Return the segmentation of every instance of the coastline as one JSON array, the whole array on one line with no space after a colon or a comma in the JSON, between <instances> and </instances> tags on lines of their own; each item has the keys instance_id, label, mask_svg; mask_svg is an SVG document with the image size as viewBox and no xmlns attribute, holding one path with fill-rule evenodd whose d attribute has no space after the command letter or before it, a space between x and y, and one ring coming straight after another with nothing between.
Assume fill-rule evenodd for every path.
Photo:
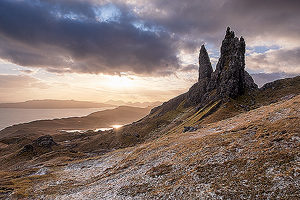
<instances>
[{"instance_id":1,"label":"coastline","mask_svg":"<svg viewBox=\"0 0 300 200\"><path fill-rule=\"evenodd\" d=\"M116 108L114 107L105 107L101 108L76 108L54 109L43 109L37 108L33 109L27 108L0 108L0 131L8 127L15 125L21 124L28 123L41 120L50 120L67 118L76 117L82 117L98 111L101 111Z\"/></svg>"}]
</instances>

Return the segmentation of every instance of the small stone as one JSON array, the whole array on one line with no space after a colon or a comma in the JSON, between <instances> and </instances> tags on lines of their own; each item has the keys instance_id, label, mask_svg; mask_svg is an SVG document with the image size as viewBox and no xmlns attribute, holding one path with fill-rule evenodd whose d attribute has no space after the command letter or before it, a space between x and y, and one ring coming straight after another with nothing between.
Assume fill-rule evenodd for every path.
<instances>
[{"instance_id":1,"label":"small stone","mask_svg":"<svg viewBox=\"0 0 300 200\"><path fill-rule=\"evenodd\" d=\"M183 132L183 133L188 132L192 132L197 130L197 128L196 127L186 126L188 127L184 127Z\"/></svg>"},{"instance_id":2,"label":"small stone","mask_svg":"<svg viewBox=\"0 0 300 200\"><path fill-rule=\"evenodd\" d=\"M33 146L30 144L25 145L23 148L22 148L20 153L31 152L33 152Z\"/></svg>"}]
</instances>

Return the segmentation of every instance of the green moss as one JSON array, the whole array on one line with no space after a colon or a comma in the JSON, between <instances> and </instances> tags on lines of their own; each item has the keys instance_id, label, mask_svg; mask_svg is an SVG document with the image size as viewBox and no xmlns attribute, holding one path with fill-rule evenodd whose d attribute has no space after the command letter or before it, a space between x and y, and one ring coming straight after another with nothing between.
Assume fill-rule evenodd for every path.
<instances>
[{"instance_id":1,"label":"green moss","mask_svg":"<svg viewBox=\"0 0 300 200\"><path fill-rule=\"evenodd\" d=\"M168 132L167 134L179 133L183 130L185 126L192 126L197 125L198 122L205 117L215 108L219 105L220 101L215 101L217 102L212 102L210 103L206 106L201 109L191 116L186 119L185 120L184 122L179 125L178 125Z\"/></svg>"}]
</instances>

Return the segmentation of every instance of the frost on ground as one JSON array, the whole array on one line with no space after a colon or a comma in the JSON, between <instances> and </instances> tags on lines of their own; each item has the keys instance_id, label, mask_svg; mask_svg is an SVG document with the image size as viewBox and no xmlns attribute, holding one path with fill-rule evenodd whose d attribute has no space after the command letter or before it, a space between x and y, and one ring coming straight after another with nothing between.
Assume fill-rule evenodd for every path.
<instances>
[{"instance_id":1,"label":"frost on ground","mask_svg":"<svg viewBox=\"0 0 300 200\"><path fill-rule=\"evenodd\" d=\"M51 178L36 185L30 198L43 199L170 199L294 199L300 196L300 163L299 159L300 147L299 141L300 135L300 95L292 99L273 104L212 124L207 125L195 132L167 135L152 142L129 148L114 151L97 158L71 163L65 166L55 167L39 170L36 175L42 175L48 172L52 174Z\"/></svg>"}]
</instances>

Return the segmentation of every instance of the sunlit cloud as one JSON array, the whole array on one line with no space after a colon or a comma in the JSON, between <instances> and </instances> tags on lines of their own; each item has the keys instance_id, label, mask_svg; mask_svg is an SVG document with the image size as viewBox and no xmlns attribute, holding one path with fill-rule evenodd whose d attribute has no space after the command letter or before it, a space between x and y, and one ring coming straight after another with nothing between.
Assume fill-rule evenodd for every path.
<instances>
[{"instance_id":1,"label":"sunlit cloud","mask_svg":"<svg viewBox=\"0 0 300 200\"><path fill-rule=\"evenodd\" d=\"M6 88L4 89L15 88L23 88L30 87L32 84L40 82L39 81L39 80L30 76L24 75L14 75L0 74L0 88Z\"/></svg>"},{"instance_id":2,"label":"sunlit cloud","mask_svg":"<svg viewBox=\"0 0 300 200\"><path fill-rule=\"evenodd\" d=\"M247 66L248 68L253 70L262 71L266 73L279 73L296 74L294 75L300 74L300 48L297 48L293 49L285 49L269 50L263 53L254 53L248 56L247 56L246 60Z\"/></svg>"}]
</instances>

